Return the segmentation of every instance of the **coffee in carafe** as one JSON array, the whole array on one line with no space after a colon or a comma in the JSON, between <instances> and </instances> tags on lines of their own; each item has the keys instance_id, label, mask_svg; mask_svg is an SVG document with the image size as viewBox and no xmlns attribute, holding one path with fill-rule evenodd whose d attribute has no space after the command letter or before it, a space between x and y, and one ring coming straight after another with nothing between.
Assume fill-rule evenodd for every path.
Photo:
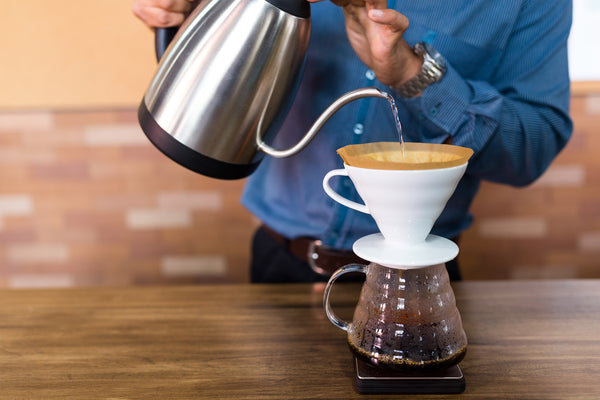
<instances>
[{"instance_id":1,"label":"coffee in carafe","mask_svg":"<svg viewBox=\"0 0 600 400\"><path fill-rule=\"evenodd\" d=\"M438 369L447 367L460 362L466 353L467 341L446 270L443 264L417 269L404 270L384 267L375 263L365 267L367 277L351 323L348 327L348 343L352 351L357 357L379 366L405 370Z\"/></svg>"}]
</instances>

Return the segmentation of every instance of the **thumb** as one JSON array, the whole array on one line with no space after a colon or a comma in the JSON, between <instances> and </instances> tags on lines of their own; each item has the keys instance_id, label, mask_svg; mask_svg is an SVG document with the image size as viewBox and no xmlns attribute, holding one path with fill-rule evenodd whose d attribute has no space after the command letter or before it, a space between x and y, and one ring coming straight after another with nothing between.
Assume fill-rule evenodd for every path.
<instances>
[{"instance_id":1,"label":"thumb","mask_svg":"<svg viewBox=\"0 0 600 400\"><path fill-rule=\"evenodd\" d=\"M394 10L390 9L372 9L368 11L368 16L371 21L381 24L386 25L393 31L398 32L405 32L409 25L409 21L407 17L400 13Z\"/></svg>"}]
</instances>

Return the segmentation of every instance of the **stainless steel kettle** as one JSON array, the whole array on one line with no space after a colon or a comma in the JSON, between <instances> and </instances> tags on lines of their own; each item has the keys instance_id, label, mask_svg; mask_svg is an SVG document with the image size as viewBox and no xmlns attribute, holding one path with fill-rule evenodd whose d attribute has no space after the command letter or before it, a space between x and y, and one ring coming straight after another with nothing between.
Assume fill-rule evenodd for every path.
<instances>
[{"instance_id":1,"label":"stainless steel kettle","mask_svg":"<svg viewBox=\"0 0 600 400\"><path fill-rule=\"evenodd\" d=\"M280 127L291 105L301 78L311 28L310 5L306 0L204 0L190 15L179 29L161 59L156 73L139 107L138 118L143 131L155 146L174 161L191 170L210 177L222 179L236 179L248 176L255 170L265 153L275 157L289 157L305 147L331 115L347 103L358 98L370 96L387 98L387 94L375 88L365 88L347 93L332 103L317 120L299 143L290 149L276 150L267 144ZM157 55L164 50L157 48Z\"/></svg>"}]
</instances>

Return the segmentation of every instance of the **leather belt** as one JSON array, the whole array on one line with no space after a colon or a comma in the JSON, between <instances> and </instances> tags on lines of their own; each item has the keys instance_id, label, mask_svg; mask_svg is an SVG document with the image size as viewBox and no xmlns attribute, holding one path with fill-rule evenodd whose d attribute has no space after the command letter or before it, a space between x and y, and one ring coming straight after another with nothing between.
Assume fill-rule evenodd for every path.
<instances>
[{"instance_id":1,"label":"leather belt","mask_svg":"<svg viewBox=\"0 0 600 400\"><path fill-rule=\"evenodd\" d=\"M287 238L263 224L262 228L276 241L283 246L295 256L308 263L312 270L321 275L329 277L338 269L348 264L369 264L369 262L359 257L353 251L336 249L329 246L323 245L321 241L313 238L303 237L292 239Z\"/></svg>"}]
</instances>

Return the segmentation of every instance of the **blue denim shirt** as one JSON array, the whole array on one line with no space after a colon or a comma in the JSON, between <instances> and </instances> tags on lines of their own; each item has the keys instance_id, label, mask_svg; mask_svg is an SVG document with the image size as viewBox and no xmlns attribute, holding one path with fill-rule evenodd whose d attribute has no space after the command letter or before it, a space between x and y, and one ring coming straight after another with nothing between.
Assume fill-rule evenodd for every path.
<instances>
[{"instance_id":1,"label":"blue denim shirt","mask_svg":"<svg viewBox=\"0 0 600 400\"><path fill-rule=\"evenodd\" d=\"M572 125L569 115L570 84L568 75L567 40L571 24L571 0L427 0L411 1L397 0L395 8L409 18L410 25L403 38L410 44L422 41L430 42L447 61L447 73L441 81L426 88L420 97L408 99L396 98L405 141L441 143L450 138L453 144L472 148L474 152L466 173L431 233L452 238L468 227L472 220L469 208L482 179L517 186L529 184L542 174L570 137ZM348 144L379 141L398 141L398 136L390 106L384 98L364 98L346 105L329 120L311 143L297 155L284 159L265 157L258 169L248 180L241 202L266 225L290 238L308 236L322 239L326 244L349 250L356 239L379 230L370 216L346 208L331 200L322 190L322 179L329 170L342 167L343 163L336 150ZM342 94L360 87L375 86L391 93L390 88L381 85L355 54L347 39L342 10L329 1L312 4L312 31L303 78L292 107L273 143L276 148L290 148L304 135L323 110ZM349 193L348 197L359 200L348 178L331 180L340 193Z\"/></svg>"}]
</instances>

